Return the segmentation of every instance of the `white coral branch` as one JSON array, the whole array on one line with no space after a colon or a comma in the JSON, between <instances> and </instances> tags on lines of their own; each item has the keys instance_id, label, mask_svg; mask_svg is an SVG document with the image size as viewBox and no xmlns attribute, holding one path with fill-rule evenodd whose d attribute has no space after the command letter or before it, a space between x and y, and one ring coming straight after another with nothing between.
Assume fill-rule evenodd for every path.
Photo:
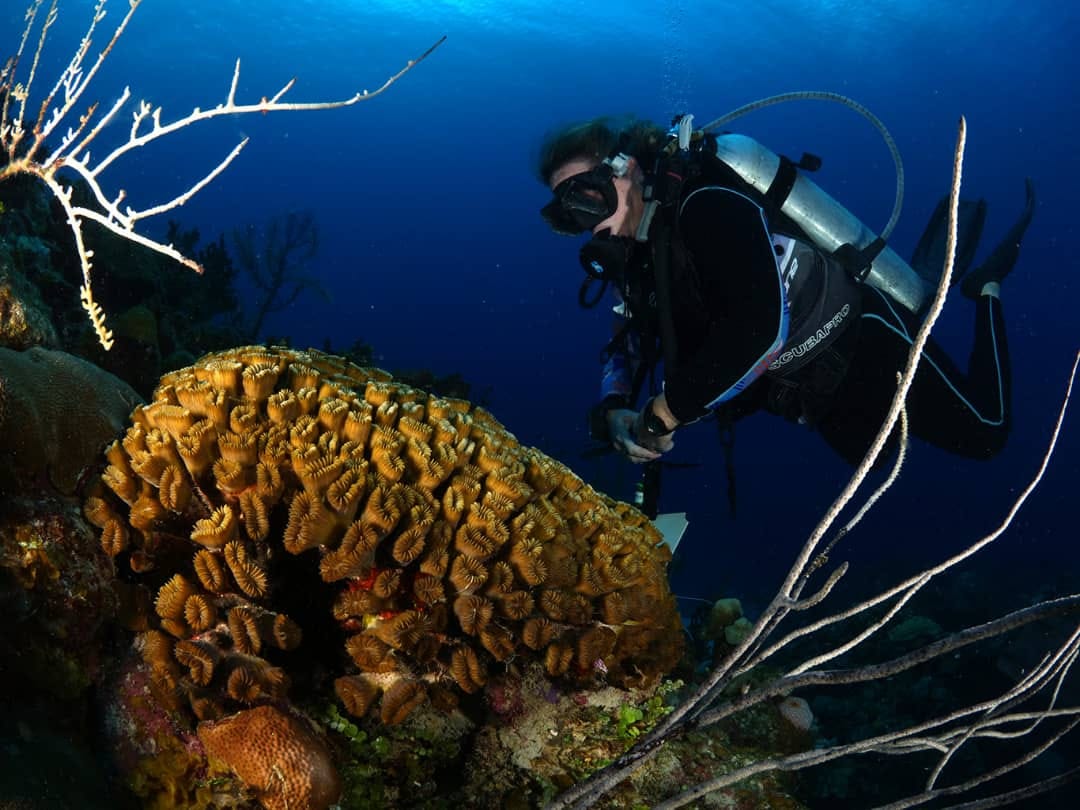
<instances>
[{"instance_id":1,"label":"white coral branch","mask_svg":"<svg viewBox=\"0 0 1080 810\"><path fill-rule=\"evenodd\" d=\"M296 84L293 78L269 98L264 96L256 103L239 104L235 101L241 63L237 60L225 101L208 110L197 108L172 122L162 123L162 109L141 100L132 114L132 124L126 141L110 151L97 164L91 163L90 146L131 97L127 88L109 110L95 120L97 105L92 103L75 124L70 116L114 46L121 37L142 0L128 0L128 10L89 69L84 68L98 24L104 19L107 0L99 0L80 44L41 105L37 120L31 125L25 122L25 109L43 45L56 16L58 0L53 0L41 26L26 84L14 81L19 60L34 29L43 0L33 0L26 16L26 26L15 55L0 69L0 150L6 153L6 163L0 170L0 182L16 174L31 174L43 180L64 208L74 239L83 275L82 302L103 347L110 348L113 335L105 328L104 313L92 297L90 252L86 250L81 230L83 221L92 220L124 239L151 249L201 273L200 264L169 246L136 232L139 220L173 210L185 203L222 173L244 148L247 138L236 145L220 162L186 190L171 199L139 209L119 210L125 193L121 190L111 198L103 189L103 175L118 158L191 125L225 115L337 109L377 97L430 54L445 37L393 75L372 93L365 90L342 100L292 103L280 100ZM70 190L56 180L57 172L69 168L86 183L98 209L72 206ZM46 139L65 124L67 130L50 157L41 157Z\"/></svg>"}]
</instances>

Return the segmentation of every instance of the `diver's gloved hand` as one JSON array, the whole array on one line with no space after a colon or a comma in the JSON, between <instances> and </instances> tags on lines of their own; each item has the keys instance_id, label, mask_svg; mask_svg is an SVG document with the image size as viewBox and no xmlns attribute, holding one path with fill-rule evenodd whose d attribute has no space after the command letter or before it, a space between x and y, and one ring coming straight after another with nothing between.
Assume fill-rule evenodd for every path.
<instances>
[{"instance_id":1,"label":"diver's gloved hand","mask_svg":"<svg viewBox=\"0 0 1080 810\"><path fill-rule=\"evenodd\" d=\"M607 412L606 416L611 443L616 450L634 463L643 463L657 459L673 447L674 443L671 435L655 438L645 434L639 439L634 431L640 414L636 411L625 409L614 409Z\"/></svg>"}]
</instances>

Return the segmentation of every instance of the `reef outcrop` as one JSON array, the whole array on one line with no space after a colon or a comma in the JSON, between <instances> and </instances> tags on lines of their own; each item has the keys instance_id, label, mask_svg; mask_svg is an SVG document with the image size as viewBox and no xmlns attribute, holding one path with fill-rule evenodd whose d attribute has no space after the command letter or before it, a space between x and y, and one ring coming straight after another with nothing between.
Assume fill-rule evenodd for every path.
<instances>
[{"instance_id":1,"label":"reef outcrop","mask_svg":"<svg viewBox=\"0 0 1080 810\"><path fill-rule=\"evenodd\" d=\"M0 237L0 346L15 350L21 350L37 345L56 347L59 343L58 335L49 318L48 310L36 288L20 274L13 272L5 266L3 259L5 245Z\"/></svg>"},{"instance_id":2,"label":"reef outcrop","mask_svg":"<svg viewBox=\"0 0 1080 810\"><path fill-rule=\"evenodd\" d=\"M642 513L595 491L559 462L519 443L490 413L463 400L436 397L392 380L390 375L314 351L252 346L214 354L162 378L150 404L134 409L127 433L107 450L107 467L83 509L101 532L101 543L131 581L148 586L151 599L137 643L160 699L209 723L257 706L284 705L299 692L333 691L346 711L358 717L374 713L386 724L397 724L425 701L448 711L514 660L540 661L548 678L580 687L598 681L621 686L650 686L675 665L682 648L681 624L666 580L667 546Z\"/></svg>"},{"instance_id":3,"label":"reef outcrop","mask_svg":"<svg viewBox=\"0 0 1080 810\"><path fill-rule=\"evenodd\" d=\"M97 681L102 667L101 650L105 626L118 613L119 603L113 564L100 549L95 532L80 516L77 501L56 496L4 495L0 500L0 610L3 616L0 641L0 685L8 695L45 696L51 701L74 701L93 683Z\"/></svg>"}]
</instances>

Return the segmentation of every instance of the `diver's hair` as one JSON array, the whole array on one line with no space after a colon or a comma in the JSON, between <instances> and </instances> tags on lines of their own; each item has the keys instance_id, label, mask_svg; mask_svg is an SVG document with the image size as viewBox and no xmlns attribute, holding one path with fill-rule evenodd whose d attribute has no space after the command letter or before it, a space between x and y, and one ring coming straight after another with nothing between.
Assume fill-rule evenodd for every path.
<instances>
[{"instance_id":1,"label":"diver's hair","mask_svg":"<svg viewBox=\"0 0 1080 810\"><path fill-rule=\"evenodd\" d=\"M667 134L665 130L652 122L631 118L618 120L605 116L566 126L547 134L541 146L538 159L538 178L546 185L550 185L550 178L557 168L574 159L583 158L599 162L618 151L633 156L646 171L651 170L658 154L667 141Z\"/></svg>"}]
</instances>

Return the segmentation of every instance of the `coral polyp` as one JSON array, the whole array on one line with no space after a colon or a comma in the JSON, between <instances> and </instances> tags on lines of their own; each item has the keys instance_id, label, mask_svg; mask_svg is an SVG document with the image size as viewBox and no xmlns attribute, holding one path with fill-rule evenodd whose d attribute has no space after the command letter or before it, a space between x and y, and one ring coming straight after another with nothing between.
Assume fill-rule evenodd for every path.
<instances>
[{"instance_id":1,"label":"coral polyp","mask_svg":"<svg viewBox=\"0 0 1080 810\"><path fill-rule=\"evenodd\" d=\"M102 545L132 582L149 587L153 601L137 644L162 699L207 721L290 697L294 684L334 691L345 710L359 716L375 711L386 724L398 723L426 700L446 709L481 688L494 668L518 658L543 662L548 676L584 686L603 672L608 684L648 686L673 667L681 652L681 627L665 573L670 553L644 515L593 490L561 463L521 443L488 412L463 400L438 398L322 352L246 346L215 354L163 377L150 403L133 411L127 433L106 451L107 467L83 511L102 532Z\"/></svg>"}]
</instances>

